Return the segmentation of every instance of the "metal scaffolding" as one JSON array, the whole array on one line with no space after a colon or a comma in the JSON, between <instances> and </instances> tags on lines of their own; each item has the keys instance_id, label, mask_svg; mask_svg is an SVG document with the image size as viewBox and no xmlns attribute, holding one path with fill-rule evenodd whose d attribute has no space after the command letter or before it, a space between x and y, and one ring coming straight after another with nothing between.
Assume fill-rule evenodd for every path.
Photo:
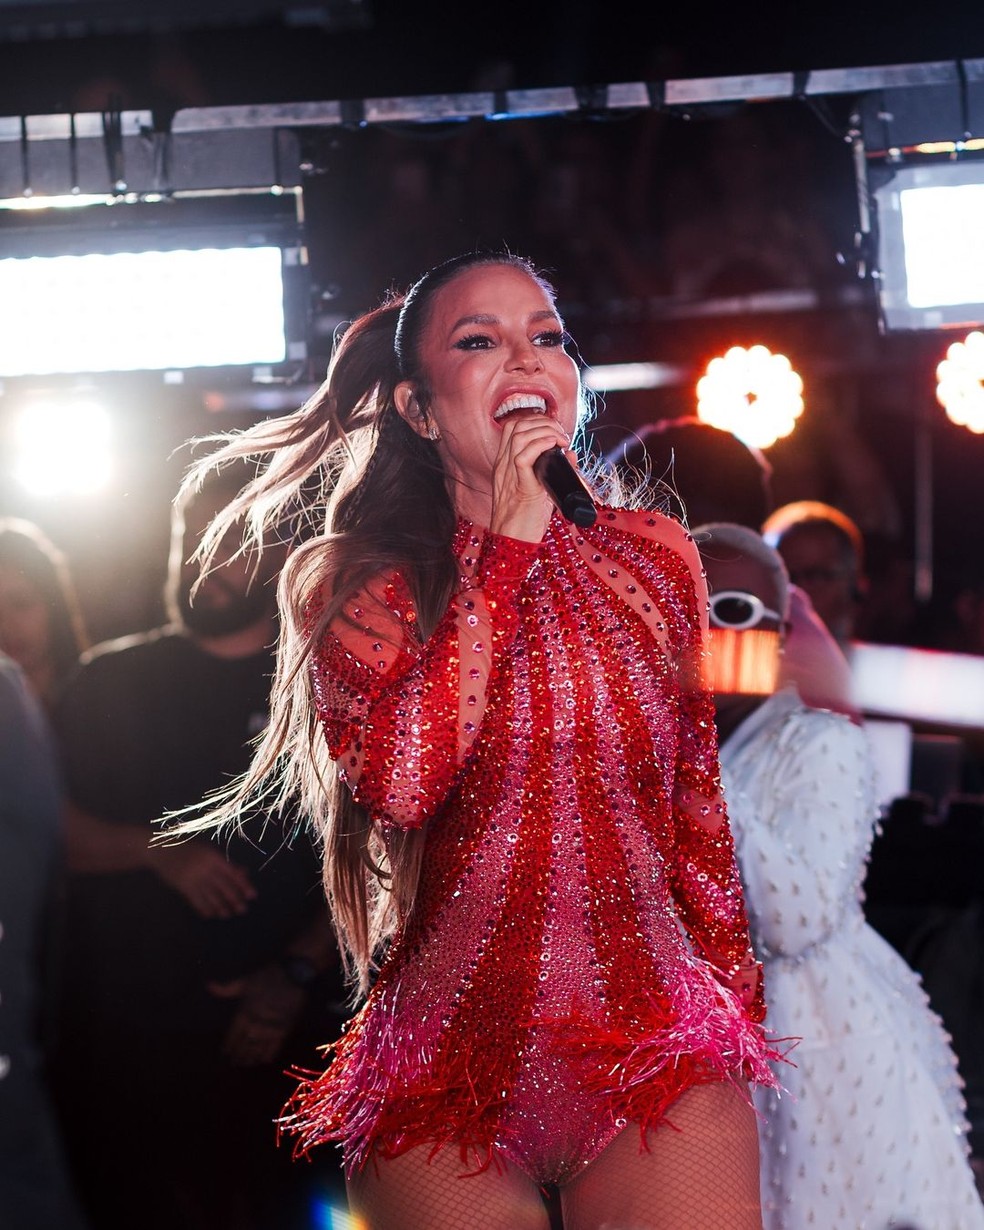
<instances>
[{"instance_id":1,"label":"metal scaffolding","mask_svg":"<svg viewBox=\"0 0 984 1230\"><path fill-rule=\"evenodd\" d=\"M940 133L940 139L965 137L968 122L983 124L984 58L880 66L561 87L410 96L186 108L164 119L147 110L0 117L0 197L65 195L72 193L131 194L220 191L296 186L303 176L301 134L323 129L483 120L494 122L552 116L583 116L663 110L684 115L713 104L817 99L836 96L870 96L883 92L890 99L925 90L927 99L945 94L964 101L956 109L965 131Z\"/></svg>"}]
</instances>

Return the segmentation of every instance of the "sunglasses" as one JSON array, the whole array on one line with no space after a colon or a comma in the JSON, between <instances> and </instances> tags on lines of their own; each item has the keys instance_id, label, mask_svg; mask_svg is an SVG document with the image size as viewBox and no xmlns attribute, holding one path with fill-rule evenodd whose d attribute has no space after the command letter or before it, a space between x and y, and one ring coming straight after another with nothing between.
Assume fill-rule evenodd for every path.
<instances>
[{"instance_id":1,"label":"sunglasses","mask_svg":"<svg viewBox=\"0 0 984 1230\"><path fill-rule=\"evenodd\" d=\"M724 590L711 595L710 602L709 620L712 627L740 631L757 627L764 619L771 619L782 625L783 619L779 613L766 607L756 595L738 591Z\"/></svg>"}]
</instances>

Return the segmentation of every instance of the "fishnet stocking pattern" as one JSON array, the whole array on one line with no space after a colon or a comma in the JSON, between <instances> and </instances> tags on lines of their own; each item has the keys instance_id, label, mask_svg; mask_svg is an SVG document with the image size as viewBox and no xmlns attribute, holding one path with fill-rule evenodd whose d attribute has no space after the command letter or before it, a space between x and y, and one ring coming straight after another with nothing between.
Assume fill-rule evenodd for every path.
<instances>
[{"instance_id":1,"label":"fishnet stocking pattern","mask_svg":"<svg viewBox=\"0 0 984 1230\"><path fill-rule=\"evenodd\" d=\"M564 1230L763 1230L759 1198L759 1155L756 1115L745 1091L727 1082L691 1088L672 1106L669 1123L648 1135L648 1149L641 1149L638 1128L629 1125L580 1175L559 1190ZM548 1230L551 1224L541 1191L523 1172L508 1164L476 1174L452 1149L444 1149L429 1161L429 1150L419 1148L392 1160L373 1159L348 1183L355 1230Z\"/></svg>"},{"instance_id":2,"label":"fishnet stocking pattern","mask_svg":"<svg viewBox=\"0 0 984 1230\"><path fill-rule=\"evenodd\" d=\"M474 1167L462 1163L456 1151L444 1148L428 1162L430 1150L420 1147L392 1160L370 1159L362 1171L348 1182L349 1202L354 1218L354 1230L548 1230L549 1221L542 1195L534 1183L515 1167L503 1165L474 1174Z\"/></svg>"},{"instance_id":3,"label":"fishnet stocking pattern","mask_svg":"<svg viewBox=\"0 0 984 1230\"><path fill-rule=\"evenodd\" d=\"M633 1125L619 1135L580 1176L561 1189L564 1230L763 1230L759 1192L759 1153L756 1115L745 1091L729 1082L692 1087L669 1109L669 1122L648 1135L648 1150L641 1150L638 1131Z\"/></svg>"}]
</instances>

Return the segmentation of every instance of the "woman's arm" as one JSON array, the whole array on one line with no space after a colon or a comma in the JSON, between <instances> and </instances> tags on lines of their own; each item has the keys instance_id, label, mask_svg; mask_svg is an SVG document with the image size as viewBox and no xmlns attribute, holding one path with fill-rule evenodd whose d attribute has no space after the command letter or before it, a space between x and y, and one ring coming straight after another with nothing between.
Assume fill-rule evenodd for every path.
<instances>
[{"instance_id":1,"label":"woman's arm","mask_svg":"<svg viewBox=\"0 0 984 1230\"><path fill-rule=\"evenodd\" d=\"M731 829L717 771L717 745L712 704L706 694L691 692L681 705L681 725L685 731L681 741L673 809L676 843L670 881L681 920L701 951L718 970L723 981L739 994L754 1019L764 1016L761 969L752 952L747 915Z\"/></svg>"},{"instance_id":2,"label":"woman's arm","mask_svg":"<svg viewBox=\"0 0 984 1230\"><path fill-rule=\"evenodd\" d=\"M753 955L744 898L726 806L721 790L717 738L713 700L701 683L701 662L707 618L707 594L696 546L688 536L674 544L688 563L693 592L688 601L690 616L687 636L676 657L679 692L673 817L676 841L670 881L681 920L701 952L716 967L723 982L738 993L754 1020L764 1017L761 968Z\"/></svg>"},{"instance_id":3,"label":"woman's arm","mask_svg":"<svg viewBox=\"0 0 984 1230\"><path fill-rule=\"evenodd\" d=\"M472 541L464 557L462 583L432 635L421 645L416 632L416 614L406 582L398 575L380 577L345 605L344 612L321 637L312 657L312 678L317 708L332 753L355 798L380 823L417 827L438 810L450 792L484 718L490 680L502 654L508 650L519 626L521 587L537 556L538 544L487 534Z\"/></svg>"}]
</instances>

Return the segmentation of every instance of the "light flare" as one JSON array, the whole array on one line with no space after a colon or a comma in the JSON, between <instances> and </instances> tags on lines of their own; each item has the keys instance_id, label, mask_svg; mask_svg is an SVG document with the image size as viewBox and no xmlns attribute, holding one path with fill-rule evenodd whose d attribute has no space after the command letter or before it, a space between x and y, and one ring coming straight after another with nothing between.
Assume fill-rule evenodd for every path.
<instances>
[{"instance_id":1,"label":"light flare","mask_svg":"<svg viewBox=\"0 0 984 1230\"><path fill-rule=\"evenodd\" d=\"M748 348L733 346L723 355L711 359L704 374L697 382L697 416L712 426L728 431L752 447L765 448L791 433L804 409L802 380L785 355L771 352L766 346L758 344Z\"/></svg>"},{"instance_id":2,"label":"light flare","mask_svg":"<svg viewBox=\"0 0 984 1230\"><path fill-rule=\"evenodd\" d=\"M90 495L102 490L111 478L112 433L109 416L104 407L94 401L73 399L64 401L37 402L23 409L14 425L14 443L13 474L22 486L33 494L48 497L66 494Z\"/></svg>"},{"instance_id":3,"label":"light flare","mask_svg":"<svg viewBox=\"0 0 984 1230\"><path fill-rule=\"evenodd\" d=\"M947 349L946 356L938 365L936 371L937 380L936 397L949 419L955 424L978 434L984 433L984 333L976 330L969 332L963 342L953 342Z\"/></svg>"}]
</instances>

